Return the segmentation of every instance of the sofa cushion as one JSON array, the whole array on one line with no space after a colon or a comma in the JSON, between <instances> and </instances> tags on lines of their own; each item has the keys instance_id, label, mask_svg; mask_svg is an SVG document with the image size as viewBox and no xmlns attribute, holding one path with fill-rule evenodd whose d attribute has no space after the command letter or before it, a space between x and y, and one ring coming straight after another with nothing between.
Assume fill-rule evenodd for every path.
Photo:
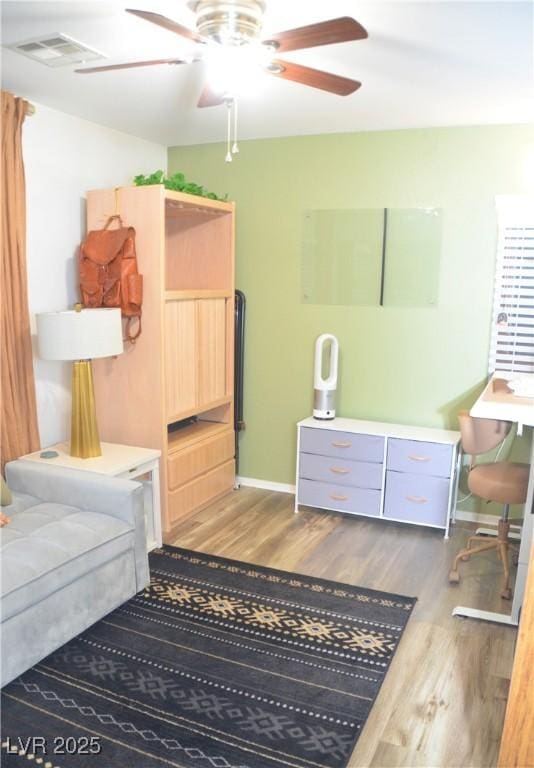
<instances>
[{"instance_id":1,"label":"sofa cushion","mask_svg":"<svg viewBox=\"0 0 534 768\"><path fill-rule=\"evenodd\" d=\"M0 530L1 577L3 621L36 603L52 593L129 549L133 552L134 532L131 525L114 517L51 502L37 502L26 508L22 502L13 515L9 524Z\"/></svg>"},{"instance_id":2,"label":"sofa cushion","mask_svg":"<svg viewBox=\"0 0 534 768\"><path fill-rule=\"evenodd\" d=\"M2 513L11 517L17 513L41 503L41 500L31 495L14 491L11 493L12 499L10 504L2 508Z\"/></svg>"}]
</instances>

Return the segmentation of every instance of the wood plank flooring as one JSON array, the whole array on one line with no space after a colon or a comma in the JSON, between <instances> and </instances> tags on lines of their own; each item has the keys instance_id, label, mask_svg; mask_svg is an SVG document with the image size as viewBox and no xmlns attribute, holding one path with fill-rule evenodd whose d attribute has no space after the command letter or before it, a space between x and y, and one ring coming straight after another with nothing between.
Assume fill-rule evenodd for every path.
<instances>
[{"instance_id":1,"label":"wood plank flooring","mask_svg":"<svg viewBox=\"0 0 534 768\"><path fill-rule=\"evenodd\" d=\"M473 530L467 523L455 525L450 540L445 541L440 531L305 509L294 515L294 496L244 487L182 522L167 543L252 563L415 597L419 599L377 700L348 765L352 768L490 768L496 766L512 667L516 630L505 626L455 618L450 615L454 605L461 604L488 610L509 611L509 604L499 598L500 565L494 552L461 564L462 583L452 588L446 578L454 555Z\"/></svg>"}]
</instances>

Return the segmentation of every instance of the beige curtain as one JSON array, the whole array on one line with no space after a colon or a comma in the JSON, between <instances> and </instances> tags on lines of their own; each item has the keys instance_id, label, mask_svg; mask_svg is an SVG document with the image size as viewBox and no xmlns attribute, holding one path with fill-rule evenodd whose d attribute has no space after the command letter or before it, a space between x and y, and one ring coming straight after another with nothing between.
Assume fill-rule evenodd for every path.
<instances>
[{"instance_id":1,"label":"beige curtain","mask_svg":"<svg viewBox=\"0 0 534 768\"><path fill-rule=\"evenodd\" d=\"M5 462L39 448L39 441L28 303L25 248L26 243L25 188L24 168L22 154L22 126L25 117L27 104L24 100L2 91L1 95L2 105L1 226L1 241L2 245L0 298L1 302L1 448L2 470Z\"/></svg>"}]
</instances>

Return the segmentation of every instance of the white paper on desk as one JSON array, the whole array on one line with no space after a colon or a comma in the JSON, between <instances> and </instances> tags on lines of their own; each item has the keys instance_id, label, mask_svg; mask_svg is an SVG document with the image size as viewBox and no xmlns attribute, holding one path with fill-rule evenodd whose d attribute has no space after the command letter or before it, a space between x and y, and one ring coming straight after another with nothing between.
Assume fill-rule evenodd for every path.
<instances>
[{"instance_id":1,"label":"white paper on desk","mask_svg":"<svg viewBox=\"0 0 534 768\"><path fill-rule=\"evenodd\" d=\"M522 397L529 397L534 398L534 376L526 376L524 377L518 377L507 382L508 387L512 390L514 395Z\"/></svg>"}]
</instances>

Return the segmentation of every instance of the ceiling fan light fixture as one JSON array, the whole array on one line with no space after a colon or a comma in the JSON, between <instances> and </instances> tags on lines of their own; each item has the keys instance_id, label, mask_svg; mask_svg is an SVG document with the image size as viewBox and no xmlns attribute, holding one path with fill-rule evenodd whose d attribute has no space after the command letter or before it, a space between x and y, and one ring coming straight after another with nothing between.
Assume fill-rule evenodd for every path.
<instances>
[{"instance_id":1,"label":"ceiling fan light fixture","mask_svg":"<svg viewBox=\"0 0 534 768\"><path fill-rule=\"evenodd\" d=\"M211 89L227 98L233 99L239 96L253 93L257 91L262 67L268 65L259 58L260 52L257 45L243 46L238 47L232 46L208 45L206 51L205 59L207 66L207 77Z\"/></svg>"},{"instance_id":2,"label":"ceiling fan light fixture","mask_svg":"<svg viewBox=\"0 0 534 768\"><path fill-rule=\"evenodd\" d=\"M140 9L125 9L128 13L202 46L192 57L129 62L81 69L75 72L90 73L171 64L182 64L203 59L207 65L209 81L202 90L197 106L201 108L227 104L227 161L231 162L232 155L239 152L237 141L237 99L244 91L254 88L254 96L258 94L258 86L268 79L255 76L263 71L286 80L341 96L349 96L362 85L358 81L276 58L278 53L359 40L369 37L367 31L355 19L345 16L276 33L266 40L261 39L263 16L266 6L265 0L188 0L188 6L196 15L196 31L160 14ZM232 122L234 139L232 143Z\"/></svg>"},{"instance_id":3,"label":"ceiling fan light fixture","mask_svg":"<svg viewBox=\"0 0 534 768\"><path fill-rule=\"evenodd\" d=\"M285 67L279 63L277 62L269 62L266 66L265 68L269 73L277 75L282 73L285 71Z\"/></svg>"},{"instance_id":4,"label":"ceiling fan light fixture","mask_svg":"<svg viewBox=\"0 0 534 768\"><path fill-rule=\"evenodd\" d=\"M261 32L265 7L263 0L193 0L188 4L196 15L196 27L198 34L205 38L227 46L241 46L259 38Z\"/></svg>"},{"instance_id":5,"label":"ceiling fan light fixture","mask_svg":"<svg viewBox=\"0 0 534 768\"><path fill-rule=\"evenodd\" d=\"M277 48L276 44L266 43L262 41L261 43L254 43L250 46L255 50L255 57L258 64L264 69L268 68L277 52Z\"/></svg>"}]
</instances>

